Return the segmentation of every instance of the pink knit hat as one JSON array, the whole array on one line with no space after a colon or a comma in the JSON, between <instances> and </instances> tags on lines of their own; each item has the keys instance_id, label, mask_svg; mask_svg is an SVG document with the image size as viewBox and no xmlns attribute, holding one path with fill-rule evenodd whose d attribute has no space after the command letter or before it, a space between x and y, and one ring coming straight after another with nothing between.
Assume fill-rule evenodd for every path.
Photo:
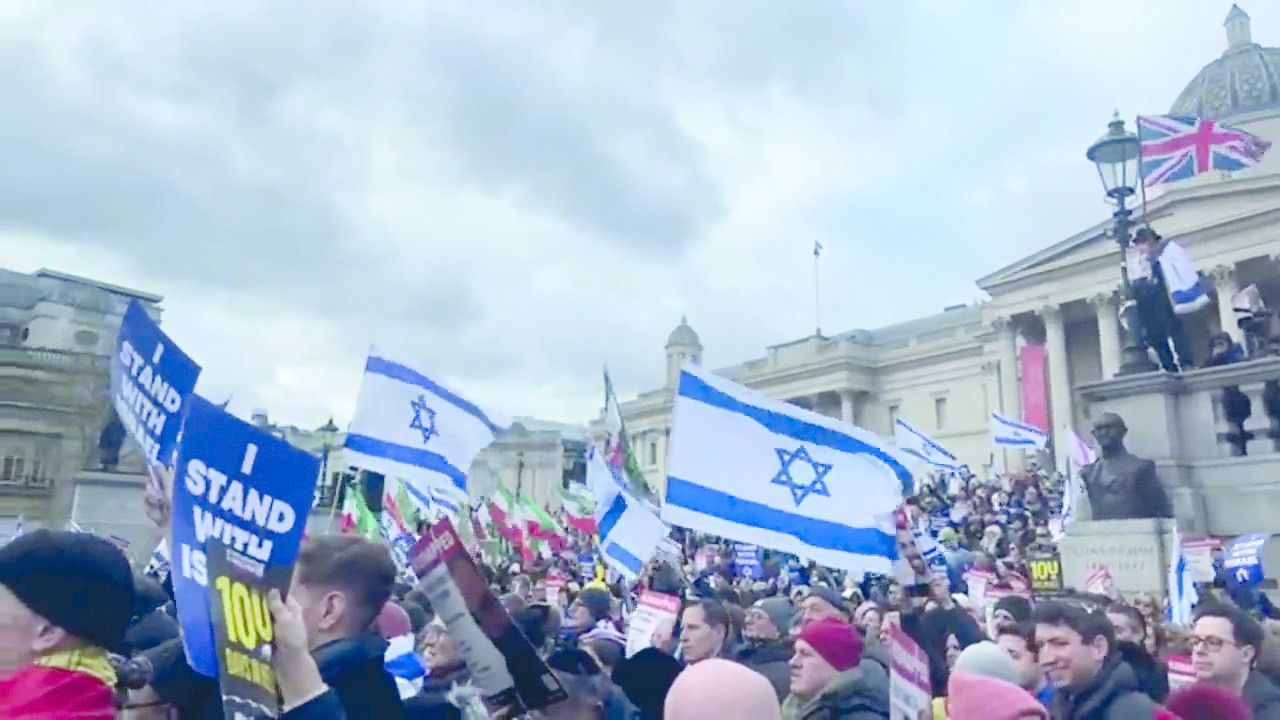
<instances>
[{"instance_id":1,"label":"pink knit hat","mask_svg":"<svg viewBox=\"0 0 1280 720\"><path fill-rule=\"evenodd\" d=\"M842 672L857 666L860 662L863 646L861 635L850 624L834 619L826 619L803 626L797 638L806 642L825 660L837 670Z\"/></svg>"},{"instance_id":2,"label":"pink knit hat","mask_svg":"<svg viewBox=\"0 0 1280 720\"><path fill-rule=\"evenodd\" d=\"M985 720L1047 720L1048 714L1044 707L1029 693L1013 683L996 678L953 671L948 681L948 693L947 697L948 717L961 719L978 718Z\"/></svg>"}]
</instances>

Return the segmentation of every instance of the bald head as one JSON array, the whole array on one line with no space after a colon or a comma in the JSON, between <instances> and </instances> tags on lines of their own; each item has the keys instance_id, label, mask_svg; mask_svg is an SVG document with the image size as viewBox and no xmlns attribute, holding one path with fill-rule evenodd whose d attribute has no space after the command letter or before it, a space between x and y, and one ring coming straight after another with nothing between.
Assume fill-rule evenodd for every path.
<instances>
[{"instance_id":1,"label":"bald head","mask_svg":"<svg viewBox=\"0 0 1280 720\"><path fill-rule=\"evenodd\" d=\"M1095 429L1102 426L1107 426L1116 428L1122 430L1126 430L1127 428L1124 421L1118 414L1107 412L1099 415L1092 425Z\"/></svg>"},{"instance_id":2,"label":"bald head","mask_svg":"<svg viewBox=\"0 0 1280 720\"><path fill-rule=\"evenodd\" d=\"M667 695L664 708L664 717L668 720L703 720L710 717L727 717L742 720L780 720L780 709L775 692L770 682L762 675L741 665L724 659L712 658L689 666L679 674Z\"/></svg>"},{"instance_id":3,"label":"bald head","mask_svg":"<svg viewBox=\"0 0 1280 720\"><path fill-rule=\"evenodd\" d=\"M1117 452L1123 452L1124 448L1123 442L1127 428L1122 418L1114 413L1107 412L1101 414L1094 420L1092 432L1099 448L1105 456Z\"/></svg>"}]
</instances>

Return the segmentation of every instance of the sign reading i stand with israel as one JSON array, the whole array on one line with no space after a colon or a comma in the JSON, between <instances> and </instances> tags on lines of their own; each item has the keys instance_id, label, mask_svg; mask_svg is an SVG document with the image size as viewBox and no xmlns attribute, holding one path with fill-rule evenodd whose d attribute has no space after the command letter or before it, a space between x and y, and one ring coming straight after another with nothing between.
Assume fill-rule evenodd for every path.
<instances>
[{"instance_id":1,"label":"sign reading i stand with israel","mask_svg":"<svg viewBox=\"0 0 1280 720\"><path fill-rule=\"evenodd\" d=\"M182 422L181 410L195 387L201 368L170 339L147 314L136 300L130 302L124 315L111 360L110 382L113 406L123 426L139 445L145 458L152 464L170 465L173 451Z\"/></svg>"},{"instance_id":2,"label":"sign reading i stand with israel","mask_svg":"<svg viewBox=\"0 0 1280 720\"><path fill-rule=\"evenodd\" d=\"M1261 550L1270 536L1266 533L1256 533L1239 536L1228 546L1224 559L1224 566L1227 583L1232 586L1256 586L1264 577L1261 555Z\"/></svg>"},{"instance_id":3,"label":"sign reading i stand with israel","mask_svg":"<svg viewBox=\"0 0 1280 720\"><path fill-rule=\"evenodd\" d=\"M367 358L363 380L345 443L344 457L350 465L401 479L438 503L456 505L467 501L466 474L476 455L494 439L500 428L481 408L414 368L379 355L375 348Z\"/></svg>"},{"instance_id":4,"label":"sign reading i stand with israel","mask_svg":"<svg viewBox=\"0 0 1280 720\"><path fill-rule=\"evenodd\" d=\"M207 586L209 578L205 549L207 540L214 537L228 547L240 563L262 568L268 576L274 568L291 566L295 563L320 466L317 458L230 415L194 394L190 399L175 474L172 511L173 587L188 661L192 668L206 676L217 677L219 665L215 646Z\"/></svg>"},{"instance_id":5,"label":"sign reading i stand with israel","mask_svg":"<svg viewBox=\"0 0 1280 720\"><path fill-rule=\"evenodd\" d=\"M687 364L682 370L674 405L665 502L660 513L668 523L803 556L826 566L848 570L889 573L897 556L893 515L914 480L898 452L875 435L854 426L777 400Z\"/></svg>"}]
</instances>

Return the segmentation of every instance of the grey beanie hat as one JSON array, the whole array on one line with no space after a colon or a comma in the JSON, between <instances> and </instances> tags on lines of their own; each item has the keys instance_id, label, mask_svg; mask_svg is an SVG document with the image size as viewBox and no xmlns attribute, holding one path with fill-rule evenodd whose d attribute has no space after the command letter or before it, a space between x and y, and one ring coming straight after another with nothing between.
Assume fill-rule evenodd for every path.
<instances>
[{"instance_id":1,"label":"grey beanie hat","mask_svg":"<svg viewBox=\"0 0 1280 720\"><path fill-rule=\"evenodd\" d=\"M1010 655L998 645L990 641L982 641L964 648L957 658L952 673L960 672L972 675L997 678L1017 685L1017 673Z\"/></svg>"},{"instance_id":2,"label":"grey beanie hat","mask_svg":"<svg viewBox=\"0 0 1280 720\"><path fill-rule=\"evenodd\" d=\"M761 599L755 602L751 607L763 611L770 619L777 628L780 634L787 635L790 629L795 613L795 609L786 597L770 597Z\"/></svg>"}]
</instances>

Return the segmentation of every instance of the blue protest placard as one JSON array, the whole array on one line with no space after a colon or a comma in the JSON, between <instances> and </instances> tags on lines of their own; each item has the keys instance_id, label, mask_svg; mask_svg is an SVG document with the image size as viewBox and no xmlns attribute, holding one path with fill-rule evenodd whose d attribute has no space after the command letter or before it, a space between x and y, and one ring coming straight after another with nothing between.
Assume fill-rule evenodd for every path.
<instances>
[{"instance_id":1,"label":"blue protest placard","mask_svg":"<svg viewBox=\"0 0 1280 720\"><path fill-rule=\"evenodd\" d=\"M124 315L111 360L111 390L113 406L123 426L139 445L145 458L152 464L170 465L173 451L181 425L183 407L194 390L201 368L170 339L147 314L137 301L131 301Z\"/></svg>"},{"instance_id":2,"label":"blue protest placard","mask_svg":"<svg viewBox=\"0 0 1280 720\"><path fill-rule=\"evenodd\" d=\"M735 542L733 552L735 572L738 576L751 579L761 578L763 574L763 567L761 563L759 546L751 543Z\"/></svg>"},{"instance_id":3,"label":"blue protest placard","mask_svg":"<svg viewBox=\"0 0 1280 720\"><path fill-rule=\"evenodd\" d=\"M1271 535L1265 533L1256 533L1240 536L1231 542L1224 556L1224 566L1227 583L1232 586L1256 586L1264 577L1261 555L1261 550Z\"/></svg>"},{"instance_id":4,"label":"blue protest placard","mask_svg":"<svg viewBox=\"0 0 1280 720\"><path fill-rule=\"evenodd\" d=\"M210 611L206 541L212 538L224 543L240 564L262 569L261 576L295 564L319 471L319 459L230 415L194 394L189 400L174 480L172 511L171 551L174 594L189 664L200 673L216 678L219 668Z\"/></svg>"}]
</instances>

